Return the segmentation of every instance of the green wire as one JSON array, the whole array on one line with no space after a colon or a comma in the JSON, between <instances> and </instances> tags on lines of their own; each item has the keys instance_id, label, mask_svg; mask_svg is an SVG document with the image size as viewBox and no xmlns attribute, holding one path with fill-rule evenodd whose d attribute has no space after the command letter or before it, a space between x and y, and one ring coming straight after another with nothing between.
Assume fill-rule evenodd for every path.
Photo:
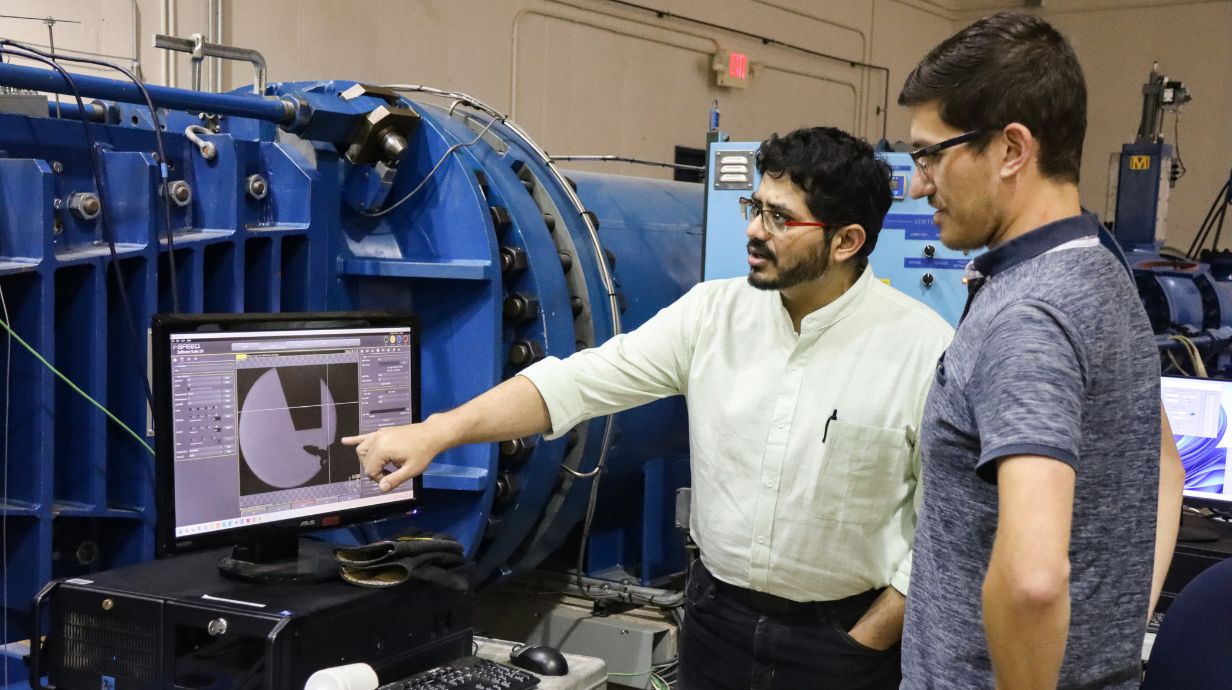
<instances>
[{"instance_id":1,"label":"green wire","mask_svg":"<svg viewBox=\"0 0 1232 690\"><path fill-rule=\"evenodd\" d=\"M37 351L17 334L4 320L0 318L0 325L21 345L53 373L69 386L73 390L90 402L140 443L151 455L155 455L154 449L138 434L101 404L85 392L58 370Z\"/></svg>"}]
</instances>

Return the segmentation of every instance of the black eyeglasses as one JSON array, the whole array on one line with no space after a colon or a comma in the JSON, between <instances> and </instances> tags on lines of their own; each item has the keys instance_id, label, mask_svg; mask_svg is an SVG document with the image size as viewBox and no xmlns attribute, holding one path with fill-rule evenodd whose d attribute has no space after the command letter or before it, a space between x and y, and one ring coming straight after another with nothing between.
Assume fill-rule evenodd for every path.
<instances>
[{"instance_id":1,"label":"black eyeglasses","mask_svg":"<svg viewBox=\"0 0 1232 690\"><path fill-rule=\"evenodd\" d=\"M909 153L918 170L927 177L929 173L929 168L935 161L936 156L946 149L976 140L983 134L983 130L973 130L931 145L920 148Z\"/></svg>"}]
</instances>

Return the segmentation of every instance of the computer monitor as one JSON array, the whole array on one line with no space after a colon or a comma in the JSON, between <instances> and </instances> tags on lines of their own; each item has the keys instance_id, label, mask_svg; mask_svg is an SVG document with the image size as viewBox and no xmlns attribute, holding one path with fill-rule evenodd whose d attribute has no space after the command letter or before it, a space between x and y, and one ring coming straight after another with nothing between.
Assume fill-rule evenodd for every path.
<instances>
[{"instance_id":1,"label":"computer monitor","mask_svg":"<svg viewBox=\"0 0 1232 690\"><path fill-rule=\"evenodd\" d=\"M343 437L420 420L418 328L413 317L380 313L323 313L315 314L245 314L155 315L151 326L156 444L157 555L230 545L235 551L219 563L225 573L250 580L317 580L337 576L337 566L324 546L300 545L300 533L409 512L423 491L419 478L385 494L362 472L355 449L340 442Z\"/></svg>"},{"instance_id":2,"label":"computer monitor","mask_svg":"<svg viewBox=\"0 0 1232 690\"><path fill-rule=\"evenodd\" d=\"M1189 378L1163 377L1161 381L1161 396L1181 457L1185 472L1184 496L1187 503L1232 509L1232 477L1228 472L1229 449L1232 445L1232 435L1229 431L1229 420L1232 415L1232 382Z\"/></svg>"}]
</instances>

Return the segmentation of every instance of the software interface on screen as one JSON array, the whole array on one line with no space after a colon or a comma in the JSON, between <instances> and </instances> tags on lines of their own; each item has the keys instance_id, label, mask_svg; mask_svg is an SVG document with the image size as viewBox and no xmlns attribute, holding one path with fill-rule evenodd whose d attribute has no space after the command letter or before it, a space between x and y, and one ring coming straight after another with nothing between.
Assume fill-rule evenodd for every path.
<instances>
[{"instance_id":1,"label":"software interface on screen","mask_svg":"<svg viewBox=\"0 0 1232 690\"><path fill-rule=\"evenodd\" d=\"M1232 443L1232 435L1228 432L1229 412L1232 408L1232 382L1164 377L1161 382L1163 403L1180 452L1186 475L1184 494L1190 497L1232 501L1232 492L1227 471L1229 447Z\"/></svg>"},{"instance_id":2,"label":"software interface on screen","mask_svg":"<svg viewBox=\"0 0 1232 690\"><path fill-rule=\"evenodd\" d=\"M409 327L174 334L170 335L170 367L174 469L175 536L180 537L409 499L410 482L387 494L361 472L355 449L340 443L343 437L412 421L413 346Z\"/></svg>"}]
</instances>

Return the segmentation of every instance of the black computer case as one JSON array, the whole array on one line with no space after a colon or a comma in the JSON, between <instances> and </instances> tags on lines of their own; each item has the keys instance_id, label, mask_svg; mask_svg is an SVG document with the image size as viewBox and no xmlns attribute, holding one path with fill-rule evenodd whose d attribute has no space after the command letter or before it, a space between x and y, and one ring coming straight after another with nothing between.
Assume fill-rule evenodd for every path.
<instances>
[{"instance_id":1,"label":"black computer case","mask_svg":"<svg viewBox=\"0 0 1232 690\"><path fill-rule=\"evenodd\" d=\"M135 565L89 576L58 581L45 588L38 600L50 607L50 624L43 647L32 655L32 667L57 688L136 690L160 688L302 688L310 674L322 668L357 662L370 663L384 683L471 653L471 594L414 582L385 589L363 589L338 581L313 584L254 584L225 579L215 566L225 551L194 554Z\"/></svg>"}]
</instances>

